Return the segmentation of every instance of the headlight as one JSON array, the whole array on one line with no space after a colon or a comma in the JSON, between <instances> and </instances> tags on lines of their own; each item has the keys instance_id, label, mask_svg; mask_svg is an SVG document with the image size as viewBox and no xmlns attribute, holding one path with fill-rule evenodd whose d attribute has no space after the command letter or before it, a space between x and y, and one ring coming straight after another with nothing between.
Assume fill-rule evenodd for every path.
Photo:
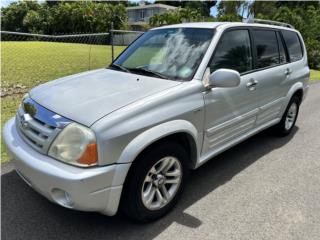
<instances>
[{"instance_id":1,"label":"headlight","mask_svg":"<svg viewBox=\"0 0 320 240\"><path fill-rule=\"evenodd\" d=\"M71 164L81 166L91 166L97 164L97 147L96 142L95 135L92 130L79 124L75 123L71 123L61 131L52 144L49 150L48 155L54 158L65 162Z\"/></svg>"},{"instance_id":2,"label":"headlight","mask_svg":"<svg viewBox=\"0 0 320 240\"><path fill-rule=\"evenodd\" d=\"M24 96L23 96L21 101L19 105L19 108L21 108L22 104L23 103L25 99L29 98L29 93L25 93Z\"/></svg>"}]
</instances>

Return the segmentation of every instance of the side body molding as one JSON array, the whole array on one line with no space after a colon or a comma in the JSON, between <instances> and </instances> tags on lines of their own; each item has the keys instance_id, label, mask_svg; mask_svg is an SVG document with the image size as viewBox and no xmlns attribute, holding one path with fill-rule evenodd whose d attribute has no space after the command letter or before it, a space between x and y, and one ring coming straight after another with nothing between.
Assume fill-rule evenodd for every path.
<instances>
[{"instance_id":1,"label":"side body molding","mask_svg":"<svg viewBox=\"0 0 320 240\"><path fill-rule=\"evenodd\" d=\"M177 133L186 133L193 138L195 145L196 157L198 160L200 146L199 148L198 143L198 132L194 125L189 122L185 120L175 120L166 122L153 127L145 131L133 139L126 147L122 152L119 159L117 163L130 163L147 147L158 140L167 136Z\"/></svg>"}]
</instances>

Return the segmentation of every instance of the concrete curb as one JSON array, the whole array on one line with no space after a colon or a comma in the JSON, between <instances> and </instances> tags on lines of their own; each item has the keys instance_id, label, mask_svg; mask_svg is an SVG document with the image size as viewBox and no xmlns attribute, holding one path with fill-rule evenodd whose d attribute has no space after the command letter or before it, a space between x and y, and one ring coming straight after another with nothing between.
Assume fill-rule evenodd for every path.
<instances>
[{"instance_id":1,"label":"concrete curb","mask_svg":"<svg viewBox=\"0 0 320 240\"><path fill-rule=\"evenodd\" d=\"M3 175L10 172L14 170L14 167L12 163L10 162L5 163L1 164L1 175Z\"/></svg>"}]
</instances>

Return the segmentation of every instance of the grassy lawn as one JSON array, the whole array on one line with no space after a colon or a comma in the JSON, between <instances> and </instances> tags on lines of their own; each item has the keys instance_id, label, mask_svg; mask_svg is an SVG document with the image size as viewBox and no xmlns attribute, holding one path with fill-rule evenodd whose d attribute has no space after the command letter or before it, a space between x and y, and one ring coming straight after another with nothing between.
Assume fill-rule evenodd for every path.
<instances>
[{"instance_id":1,"label":"grassy lawn","mask_svg":"<svg viewBox=\"0 0 320 240\"><path fill-rule=\"evenodd\" d=\"M101 68L107 66L111 61L111 46L62 43L40 42L1 42L1 88L9 88L18 84L29 88L51 80L64 76L92 69ZM23 95L24 94L18 94L1 98L1 128L7 120L14 116ZM6 152L4 145L1 140L1 163L8 161L9 157ZM115 47L115 55L117 56L125 47Z\"/></svg>"},{"instance_id":2,"label":"grassy lawn","mask_svg":"<svg viewBox=\"0 0 320 240\"><path fill-rule=\"evenodd\" d=\"M313 81L320 80L320 71L318 70L311 70L310 75L310 80Z\"/></svg>"},{"instance_id":3,"label":"grassy lawn","mask_svg":"<svg viewBox=\"0 0 320 240\"><path fill-rule=\"evenodd\" d=\"M108 65L111 61L111 47L104 45L94 45L50 42L1 42L1 50L2 86L4 87L11 86L15 84L21 84L29 88L42 83L64 76L92 69L101 68ZM115 55L119 54L125 47L115 47Z\"/></svg>"},{"instance_id":4,"label":"grassy lawn","mask_svg":"<svg viewBox=\"0 0 320 240\"><path fill-rule=\"evenodd\" d=\"M1 128L4 124L4 123L12 117L15 116L16 111L21 101L21 99L23 95L12 95L14 96L10 96L3 98L1 98ZM1 163L7 162L9 159L9 157L6 151L4 143L1 140Z\"/></svg>"}]
</instances>

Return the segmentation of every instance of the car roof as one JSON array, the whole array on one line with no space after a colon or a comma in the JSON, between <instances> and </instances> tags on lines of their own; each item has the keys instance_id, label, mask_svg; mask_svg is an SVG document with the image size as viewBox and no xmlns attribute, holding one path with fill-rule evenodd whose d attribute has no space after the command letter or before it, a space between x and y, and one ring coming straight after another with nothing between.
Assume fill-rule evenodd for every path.
<instances>
[{"instance_id":1,"label":"car roof","mask_svg":"<svg viewBox=\"0 0 320 240\"><path fill-rule=\"evenodd\" d=\"M280 29L287 30L296 31L296 30L291 28L280 26L268 24L254 23L233 22L232 22L195 22L191 23L185 23L170 25L163 26L151 29L152 30L160 29L177 28L198 28L215 29L219 27L223 28L234 27L249 26L256 27L260 27L276 29Z\"/></svg>"}]
</instances>

